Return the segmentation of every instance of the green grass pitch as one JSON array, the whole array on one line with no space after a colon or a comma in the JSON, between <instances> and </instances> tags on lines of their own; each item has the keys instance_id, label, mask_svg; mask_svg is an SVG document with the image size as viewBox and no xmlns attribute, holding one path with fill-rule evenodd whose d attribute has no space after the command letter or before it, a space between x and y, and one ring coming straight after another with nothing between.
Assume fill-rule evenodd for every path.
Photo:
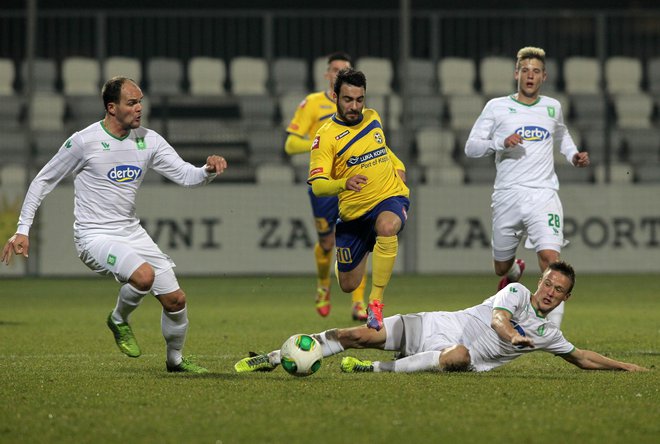
<instances>
[{"instance_id":1,"label":"green grass pitch","mask_svg":"<svg viewBox=\"0 0 660 444\"><path fill-rule=\"evenodd\" d=\"M160 304L149 296L132 316L132 325L144 355L134 360L120 354L104 321L114 305L118 285L111 279L2 279L0 292L0 443L329 443L510 442L533 443L656 443L660 434L660 301L657 275L580 276L564 317L563 332L576 346L652 368L650 373L584 372L558 358L539 351L494 371L480 374L342 374L339 369L341 355L325 359L319 372L307 378L295 378L278 369L270 373L235 375L232 365L249 350L266 351L276 348L292 333L323 331L328 328L358 325L350 320L350 297L334 286L332 314L321 319L313 308L313 277L255 277L180 278L188 297L190 326L185 350L212 372L198 377L165 373L164 344L160 331ZM435 310L455 310L476 304L492 294L498 280L493 276L394 276L385 295L385 314ZM390 352L354 350L349 353L360 358L390 360ZM530 273L522 282L535 289L536 280Z\"/></svg>"}]
</instances>

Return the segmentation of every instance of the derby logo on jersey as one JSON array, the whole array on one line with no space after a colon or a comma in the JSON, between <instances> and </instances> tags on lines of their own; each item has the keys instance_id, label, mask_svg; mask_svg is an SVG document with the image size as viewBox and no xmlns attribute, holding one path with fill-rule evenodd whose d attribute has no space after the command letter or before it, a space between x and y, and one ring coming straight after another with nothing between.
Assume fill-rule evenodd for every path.
<instances>
[{"instance_id":1,"label":"derby logo on jersey","mask_svg":"<svg viewBox=\"0 0 660 444\"><path fill-rule=\"evenodd\" d=\"M347 162L347 166L353 166L367 162L374 159L379 158L387 154L387 149L383 147L373 151L364 154L360 156L351 156Z\"/></svg>"},{"instance_id":2,"label":"derby logo on jersey","mask_svg":"<svg viewBox=\"0 0 660 444\"><path fill-rule=\"evenodd\" d=\"M108 172L107 177L111 180L118 183L123 183L132 182L136 180L140 177L142 173L142 169L136 166L128 165L120 165L115 167Z\"/></svg>"},{"instance_id":3,"label":"derby logo on jersey","mask_svg":"<svg viewBox=\"0 0 660 444\"><path fill-rule=\"evenodd\" d=\"M524 141L542 141L548 139L550 135L549 131L541 127L533 126L524 126L514 131L521 136Z\"/></svg>"}]
</instances>

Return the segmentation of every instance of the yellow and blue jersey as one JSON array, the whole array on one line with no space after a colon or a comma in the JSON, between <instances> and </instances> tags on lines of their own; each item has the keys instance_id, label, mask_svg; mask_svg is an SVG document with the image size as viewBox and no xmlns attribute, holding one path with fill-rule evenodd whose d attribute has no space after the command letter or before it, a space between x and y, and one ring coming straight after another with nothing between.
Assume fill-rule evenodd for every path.
<instances>
[{"instance_id":1,"label":"yellow and blue jersey","mask_svg":"<svg viewBox=\"0 0 660 444\"><path fill-rule=\"evenodd\" d=\"M335 115L319 129L312 145L308 183L317 180L334 180L347 178L360 174L367 177L367 181L360 192L346 190L339 193L339 213L342 220L347 221L358 218L389 197L398 196L409 197L409 190L396 170L404 167L387 146L381 121L377 112L372 109L365 109L358 123L351 125L340 120Z\"/></svg>"},{"instance_id":2,"label":"yellow and blue jersey","mask_svg":"<svg viewBox=\"0 0 660 444\"><path fill-rule=\"evenodd\" d=\"M291 121L286 129L287 133L295 135L312 140L318 130L336 111L336 106L331 97L329 97L325 91L310 94L300 103Z\"/></svg>"}]
</instances>

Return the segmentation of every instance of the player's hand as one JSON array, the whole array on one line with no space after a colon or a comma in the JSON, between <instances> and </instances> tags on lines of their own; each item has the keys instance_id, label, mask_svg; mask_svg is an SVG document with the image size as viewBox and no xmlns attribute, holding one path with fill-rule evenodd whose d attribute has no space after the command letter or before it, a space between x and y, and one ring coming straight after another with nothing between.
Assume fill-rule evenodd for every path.
<instances>
[{"instance_id":1,"label":"player's hand","mask_svg":"<svg viewBox=\"0 0 660 444\"><path fill-rule=\"evenodd\" d=\"M504 146L505 148L509 148L513 147L517 145L522 145L523 141L522 137L519 134L515 133L506 138L504 141Z\"/></svg>"},{"instance_id":2,"label":"player's hand","mask_svg":"<svg viewBox=\"0 0 660 444\"><path fill-rule=\"evenodd\" d=\"M367 184L367 177L363 175L358 174L347 179L346 184L346 190L357 191L357 192L361 191L363 185Z\"/></svg>"},{"instance_id":3,"label":"player's hand","mask_svg":"<svg viewBox=\"0 0 660 444\"><path fill-rule=\"evenodd\" d=\"M573 164L577 167L583 168L588 166L590 163L589 156L588 152L579 152L574 155L572 160Z\"/></svg>"},{"instance_id":4,"label":"player's hand","mask_svg":"<svg viewBox=\"0 0 660 444\"><path fill-rule=\"evenodd\" d=\"M406 174L405 170L399 169L398 168L397 172L399 176L405 184L406 180Z\"/></svg>"},{"instance_id":5,"label":"player's hand","mask_svg":"<svg viewBox=\"0 0 660 444\"><path fill-rule=\"evenodd\" d=\"M206 172L220 174L227 168L227 164L226 160L222 157L217 155L212 155L207 158L205 168Z\"/></svg>"},{"instance_id":6,"label":"player's hand","mask_svg":"<svg viewBox=\"0 0 660 444\"><path fill-rule=\"evenodd\" d=\"M624 370L630 372L643 372L650 371L649 369L635 364L630 363L626 363L624 366Z\"/></svg>"},{"instance_id":7,"label":"player's hand","mask_svg":"<svg viewBox=\"0 0 660 444\"><path fill-rule=\"evenodd\" d=\"M21 234L17 233L10 238L4 246L0 260L2 262L9 266L11 258L13 254L22 255L26 258L28 257L29 247L29 240L28 236Z\"/></svg>"},{"instance_id":8,"label":"player's hand","mask_svg":"<svg viewBox=\"0 0 660 444\"><path fill-rule=\"evenodd\" d=\"M521 334L517 334L511 338L511 344L515 346L519 346L533 348L535 347L532 339L525 336L519 335Z\"/></svg>"}]
</instances>

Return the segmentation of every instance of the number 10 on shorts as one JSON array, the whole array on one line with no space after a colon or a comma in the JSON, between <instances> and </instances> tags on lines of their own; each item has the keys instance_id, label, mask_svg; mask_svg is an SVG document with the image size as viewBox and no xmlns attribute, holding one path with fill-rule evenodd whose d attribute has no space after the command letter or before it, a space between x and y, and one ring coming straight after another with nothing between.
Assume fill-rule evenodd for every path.
<instances>
[{"instance_id":1,"label":"number 10 on shorts","mask_svg":"<svg viewBox=\"0 0 660 444\"><path fill-rule=\"evenodd\" d=\"M338 263L343 263L345 264L352 263L352 259L351 255L350 248L342 248L338 247L337 249L336 247L336 258Z\"/></svg>"}]
</instances>

